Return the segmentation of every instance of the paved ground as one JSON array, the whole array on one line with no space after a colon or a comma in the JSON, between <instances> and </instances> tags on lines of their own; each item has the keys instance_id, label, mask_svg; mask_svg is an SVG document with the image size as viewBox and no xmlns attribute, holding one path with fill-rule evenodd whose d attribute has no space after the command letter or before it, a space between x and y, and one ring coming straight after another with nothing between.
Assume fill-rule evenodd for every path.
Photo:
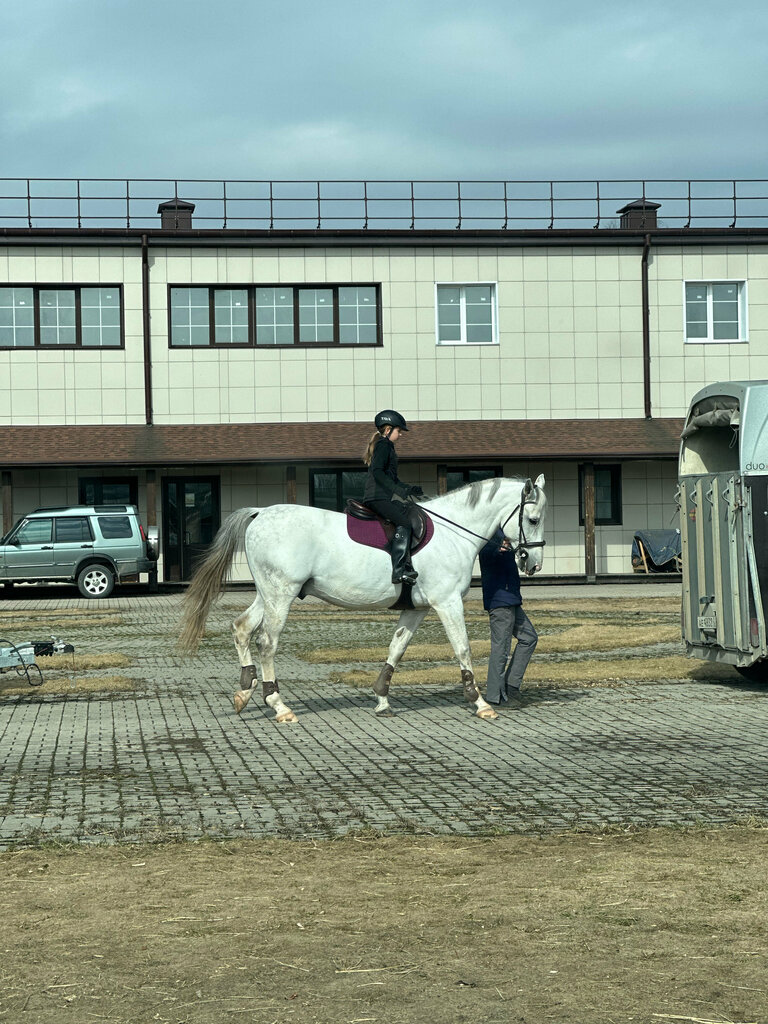
<instances>
[{"instance_id":1,"label":"paved ground","mask_svg":"<svg viewBox=\"0 0 768 1024\"><path fill-rule=\"evenodd\" d=\"M0 701L0 847L33 837L96 841L177 836L335 836L357 828L471 835L499 830L550 832L580 825L730 822L749 815L768 816L768 692L745 685L661 685L631 689L539 690L523 710L504 714L495 724L477 721L461 702L459 688L412 688L395 690L396 718L376 720L370 694L327 681L333 667L311 667L290 654L282 658L281 689L300 718L298 726L277 726L254 700L239 719L230 704L237 673L234 657L220 645L191 660L173 655L180 595L114 597L98 607L121 610L122 628L93 631L89 650L125 650L138 660L127 673L145 681L137 691L86 697L46 696L45 691ZM95 606L55 591L51 597L2 600L2 610ZM574 588L585 597L608 596L605 588ZM553 588L531 589L530 600L555 596ZM216 621L224 627L233 613L223 608ZM632 596L638 589L623 586L621 595Z\"/></svg>"}]
</instances>

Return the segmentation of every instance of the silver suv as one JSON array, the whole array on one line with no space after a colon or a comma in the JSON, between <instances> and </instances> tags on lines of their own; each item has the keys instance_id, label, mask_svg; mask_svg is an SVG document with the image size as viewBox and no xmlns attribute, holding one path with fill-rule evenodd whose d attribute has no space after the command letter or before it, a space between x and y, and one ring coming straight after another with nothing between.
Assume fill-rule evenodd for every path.
<instances>
[{"instance_id":1,"label":"silver suv","mask_svg":"<svg viewBox=\"0 0 768 1024\"><path fill-rule=\"evenodd\" d=\"M115 583L145 572L154 577L158 552L157 530L152 529L149 537L139 522L138 509L131 504L38 509L19 520L7 535L0 540L0 582L10 586L15 582L74 581L85 598L105 598L112 592Z\"/></svg>"}]
</instances>

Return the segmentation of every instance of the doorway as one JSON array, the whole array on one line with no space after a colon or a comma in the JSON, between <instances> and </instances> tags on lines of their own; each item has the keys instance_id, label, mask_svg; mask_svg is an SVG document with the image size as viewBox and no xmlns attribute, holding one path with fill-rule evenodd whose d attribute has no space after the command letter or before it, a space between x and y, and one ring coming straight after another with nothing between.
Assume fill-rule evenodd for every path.
<instances>
[{"instance_id":1,"label":"doorway","mask_svg":"<svg viewBox=\"0 0 768 1024\"><path fill-rule=\"evenodd\" d=\"M164 581L173 582L186 581L191 578L198 560L211 544L220 524L220 479L216 477L166 477L163 481L163 492L162 496Z\"/></svg>"}]
</instances>

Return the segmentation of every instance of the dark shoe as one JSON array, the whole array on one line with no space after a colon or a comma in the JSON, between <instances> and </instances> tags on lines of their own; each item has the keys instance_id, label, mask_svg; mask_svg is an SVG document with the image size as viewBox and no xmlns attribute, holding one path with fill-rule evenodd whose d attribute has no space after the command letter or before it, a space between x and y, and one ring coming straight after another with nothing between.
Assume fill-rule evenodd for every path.
<instances>
[{"instance_id":1,"label":"dark shoe","mask_svg":"<svg viewBox=\"0 0 768 1024\"><path fill-rule=\"evenodd\" d=\"M519 690L510 690L507 697L508 707L511 710L519 709L525 706L526 703Z\"/></svg>"}]
</instances>

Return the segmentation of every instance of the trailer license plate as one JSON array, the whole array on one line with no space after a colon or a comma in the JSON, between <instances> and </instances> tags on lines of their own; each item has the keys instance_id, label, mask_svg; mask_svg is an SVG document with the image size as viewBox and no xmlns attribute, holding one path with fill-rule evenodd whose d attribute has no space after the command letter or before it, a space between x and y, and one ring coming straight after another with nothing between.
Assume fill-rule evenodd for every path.
<instances>
[{"instance_id":1,"label":"trailer license plate","mask_svg":"<svg viewBox=\"0 0 768 1024\"><path fill-rule=\"evenodd\" d=\"M701 630L716 630L716 614L712 613L706 615L698 616L698 628Z\"/></svg>"}]
</instances>

